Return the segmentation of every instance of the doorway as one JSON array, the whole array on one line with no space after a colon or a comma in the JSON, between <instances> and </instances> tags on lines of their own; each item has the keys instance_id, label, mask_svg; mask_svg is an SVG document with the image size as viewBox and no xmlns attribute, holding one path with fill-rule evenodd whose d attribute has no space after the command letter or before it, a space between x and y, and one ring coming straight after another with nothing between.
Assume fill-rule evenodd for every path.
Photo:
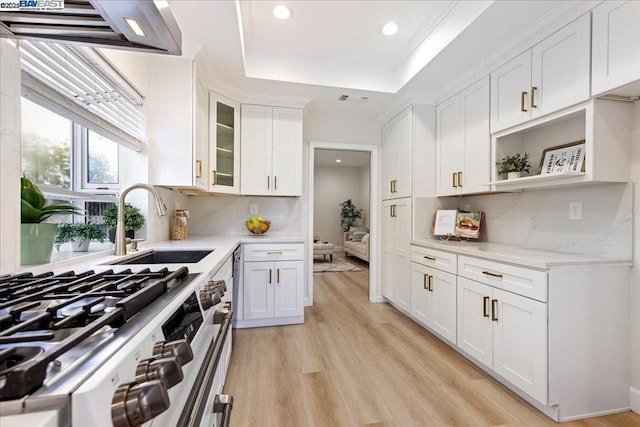
<instances>
[{"instance_id":1,"label":"doorway","mask_svg":"<svg viewBox=\"0 0 640 427\"><path fill-rule=\"evenodd\" d=\"M316 156L321 154L318 150L328 150L343 152L347 155L353 152L357 152L366 155L369 159L369 169L368 173L369 183L369 190L368 205L365 210L367 218L369 237L368 257L369 265L369 284L368 299L372 302L379 302L383 300L378 287L378 276L379 272L378 261L378 243L379 239L378 212L379 193L378 186L378 146L374 145L338 143L311 141L309 145L308 181L309 209L308 238L308 266L307 291L305 295L305 306L313 305L314 279L313 275L314 259L313 246L314 236L315 198ZM339 213L340 207L336 205L336 209ZM323 236L318 236L323 240ZM333 240L337 239L334 235Z\"/></svg>"}]
</instances>

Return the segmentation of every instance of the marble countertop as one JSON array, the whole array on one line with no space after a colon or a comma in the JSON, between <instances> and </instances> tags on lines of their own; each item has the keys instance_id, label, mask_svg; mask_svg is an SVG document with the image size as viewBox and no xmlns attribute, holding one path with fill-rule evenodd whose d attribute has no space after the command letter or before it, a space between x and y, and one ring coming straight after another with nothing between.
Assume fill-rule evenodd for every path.
<instances>
[{"instance_id":1,"label":"marble countertop","mask_svg":"<svg viewBox=\"0 0 640 427\"><path fill-rule=\"evenodd\" d=\"M559 266L573 266L601 264L632 265L632 259L618 259L587 255L555 252L543 250L531 249L511 245L483 242L429 240L411 240L412 245L430 248L502 262L539 269L546 269Z\"/></svg>"}]
</instances>

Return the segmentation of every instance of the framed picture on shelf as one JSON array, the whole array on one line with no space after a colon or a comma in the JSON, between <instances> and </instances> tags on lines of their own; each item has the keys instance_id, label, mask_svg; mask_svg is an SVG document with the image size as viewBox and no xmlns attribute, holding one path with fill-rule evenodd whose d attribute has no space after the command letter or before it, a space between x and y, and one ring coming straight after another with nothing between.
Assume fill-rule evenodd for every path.
<instances>
[{"instance_id":1,"label":"framed picture on shelf","mask_svg":"<svg viewBox=\"0 0 640 427\"><path fill-rule=\"evenodd\" d=\"M542 153L540 165L540 175L556 173L579 172L584 172L585 168L585 140L570 143L547 148Z\"/></svg>"}]
</instances>

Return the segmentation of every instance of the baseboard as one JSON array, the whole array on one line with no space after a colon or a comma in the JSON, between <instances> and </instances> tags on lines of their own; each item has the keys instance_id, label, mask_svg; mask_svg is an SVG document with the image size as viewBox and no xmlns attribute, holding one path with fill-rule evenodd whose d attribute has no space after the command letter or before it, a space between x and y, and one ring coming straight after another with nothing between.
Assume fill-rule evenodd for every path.
<instances>
[{"instance_id":1,"label":"baseboard","mask_svg":"<svg viewBox=\"0 0 640 427\"><path fill-rule=\"evenodd\" d=\"M630 387L630 404L631 410L639 414L640 414L640 389L632 387Z\"/></svg>"},{"instance_id":2,"label":"baseboard","mask_svg":"<svg viewBox=\"0 0 640 427\"><path fill-rule=\"evenodd\" d=\"M378 297L370 298L370 302L375 303L382 303L386 302L386 299L382 296L376 296Z\"/></svg>"}]
</instances>

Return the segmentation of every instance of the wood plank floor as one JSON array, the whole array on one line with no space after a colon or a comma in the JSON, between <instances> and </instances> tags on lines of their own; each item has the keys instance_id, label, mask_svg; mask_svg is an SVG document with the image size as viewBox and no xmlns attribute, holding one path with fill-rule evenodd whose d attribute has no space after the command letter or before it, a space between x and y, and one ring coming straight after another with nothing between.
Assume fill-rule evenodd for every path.
<instances>
[{"instance_id":1,"label":"wood plank floor","mask_svg":"<svg viewBox=\"0 0 640 427\"><path fill-rule=\"evenodd\" d=\"M453 350L388 304L373 304L368 302L368 271L365 264L349 258L350 262L364 267L361 272L314 273L314 306L305 309L305 324L288 326L234 330L233 356L225 387L225 393L233 395L235 400L231 420L231 426L406 426L544 426L557 424L481 371ZM626 413L561 424L572 427L635 427L640 426L640 414Z\"/></svg>"}]
</instances>

